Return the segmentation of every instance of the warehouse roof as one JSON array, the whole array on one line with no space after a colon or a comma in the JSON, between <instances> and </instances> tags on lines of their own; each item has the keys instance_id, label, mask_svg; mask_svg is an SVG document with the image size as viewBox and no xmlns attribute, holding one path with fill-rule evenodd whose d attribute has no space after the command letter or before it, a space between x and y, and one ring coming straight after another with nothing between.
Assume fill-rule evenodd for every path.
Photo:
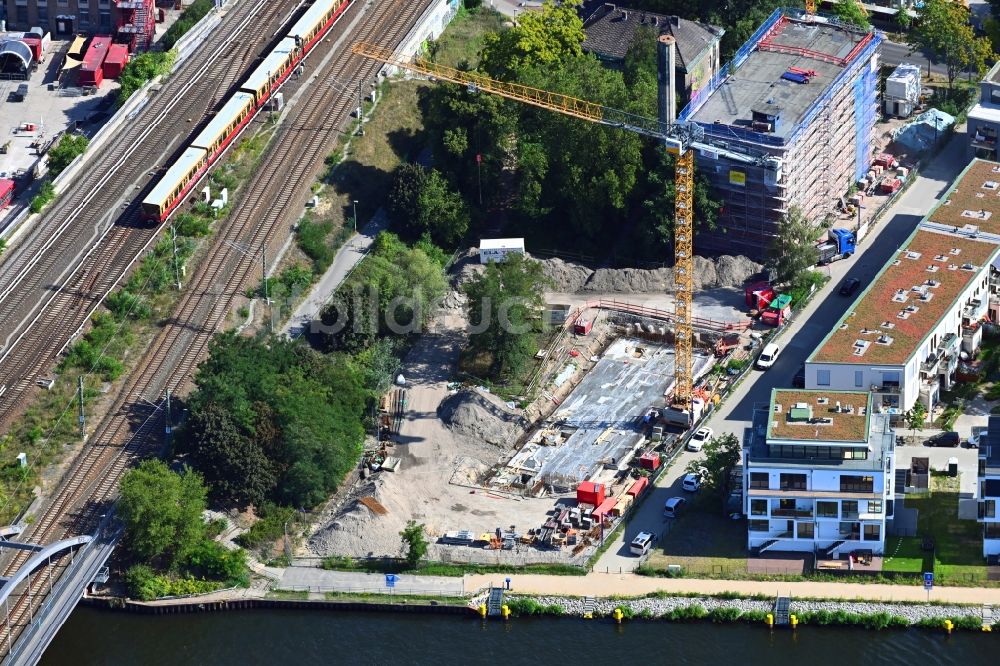
<instances>
[{"instance_id":1,"label":"warehouse roof","mask_svg":"<svg viewBox=\"0 0 1000 666\"><path fill-rule=\"evenodd\" d=\"M798 390L773 389L771 399L771 419L768 427L767 438L769 442L776 440L801 440L835 442L862 442L868 439L871 394L866 392L846 391Z\"/></svg>"},{"instance_id":2,"label":"warehouse roof","mask_svg":"<svg viewBox=\"0 0 1000 666\"><path fill-rule=\"evenodd\" d=\"M584 23L586 38L583 49L611 60L622 60L640 32L640 28L647 28L661 35L668 34L675 38L677 63L683 68L697 60L700 54L719 40L724 33L722 28L695 21L617 6L611 3L605 3L596 8L586 19Z\"/></svg>"},{"instance_id":3,"label":"warehouse roof","mask_svg":"<svg viewBox=\"0 0 1000 666\"><path fill-rule=\"evenodd\" d=\"M952 308L959 296L972 281L981 277L983 268L990 263L1000 248L996 243L974 240L958 234L927 230L921 227L889 260L875 279L856 300L816 351L809 357L808 362L854 363L903 365L915 353L920 343Z\"/></svg>"}]
</instances>

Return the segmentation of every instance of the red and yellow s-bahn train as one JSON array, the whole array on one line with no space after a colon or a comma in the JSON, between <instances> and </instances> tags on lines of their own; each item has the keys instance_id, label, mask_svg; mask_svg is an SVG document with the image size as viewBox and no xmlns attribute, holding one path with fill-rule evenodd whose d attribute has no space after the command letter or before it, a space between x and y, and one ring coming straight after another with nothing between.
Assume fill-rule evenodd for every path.
<instances>
[{"instance_id":1,"label":"red and yellow s-bahn train","mask_svg":"<svg viewBox=\"0 0 1000 666\"><path fill-rule=\"evenodd\" d=\"M317 0L296 22L285 36L266 57L164 174L142 202L143 218L156 223L165 221L252 118L263 106L299 63L323 37L350 4L351 0Z\"/></svg>"}]
</instances>

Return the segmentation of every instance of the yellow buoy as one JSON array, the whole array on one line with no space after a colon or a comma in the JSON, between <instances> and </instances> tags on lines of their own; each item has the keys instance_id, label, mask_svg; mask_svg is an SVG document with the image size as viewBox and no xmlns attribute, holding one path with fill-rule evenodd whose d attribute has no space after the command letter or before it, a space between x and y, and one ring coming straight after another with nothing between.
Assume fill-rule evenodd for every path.
<instances>
[{"instance_id":1,"label":"yellow buoy","mask_svg":"<svg viewBox=\"0 0 1000 666\"><path fill-rule=\"evenodd\" d=\"M791 614L789 618L791 627L792 629L796 629L798 622L797 616L795 614Z\"/></svg>"},{"instance_id":2,"label":"yellow buoy","mask_svg":"<svg viewBox=\"0 0 1000 666\"><path fill-rule=\"evenodd\" d=\"M487 608L486 604L482 603L481 603L478 608L479 613L482 618L485 618L487 614Z\"/></svg>"},{"instance_id":3,"label":"yellow buoy","mask_svg":"<svg viewBox=\"0 0 1000 666\"><path fill-rule=\"evenodd\" d=\"M948 634L952 633L954 626L953 622L949 619L945 619L947 620L944 620L944 627L946 631Z\"/></svg>"},{"instance_id":4,"label":"yellow buoy","mask_svg":"<svg viewBox=\"0 0 1000 666\"><path fill-rule=\"evenodd\" d=\"M768 613L766 617L766 623L768 626L773 628L774 622L774 616L772 613Z\"/></svg>"},{"instance_id":5,"label":"yellow buoy","mask_svg":"<svg viewBox=\"0 0 1000 666\"><path fill-rule=\"evenodd\" d=\"M504 620L509 620L511 613L509 606L505 603L501 608L502 616Z\"/></svg>"},{"instance_id":6,"label":"yellow buoy","mask_svg":"<svg viewBox=\"0 0 1000 666\"><path fill-rule=\"evenodd\" d=\"M991 625L986 624L982 624L982 631L985 632L990 632L993 630L992 629Z\"/></svg>"},{"instance_id":7,"label":"yellow buoy","mask_svg":"<svg viewBox=\"0 0 1000 666\"><path fill-rule=\"evenodd\" d=\"M619 608L615 608L613 612L613 616L615 620L619 624L621 624L624 614L620 607Z\"/></svg>"}]
</instances>

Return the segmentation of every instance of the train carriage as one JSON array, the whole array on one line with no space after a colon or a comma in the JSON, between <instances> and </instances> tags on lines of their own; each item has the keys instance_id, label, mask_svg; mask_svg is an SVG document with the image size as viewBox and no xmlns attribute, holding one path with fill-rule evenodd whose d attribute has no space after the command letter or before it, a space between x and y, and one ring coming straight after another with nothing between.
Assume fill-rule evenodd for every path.
<instances>
[{"instance_id":1,"label":"train carriage","mask_svg":"<svg viewBox=\"0 0 1000 666\"><path fill-rule=\"evenodd\" d=\"M297 59L299 51L293 38L287 37L280 41L275 48L253 72L240 87L241 91L252 93L258 106L266 101L275 87L286 78L292 66Z\"/></svg>"},{"instance_id":2,"label":"train carriage","mask_svg":"<svg viewBox=\"0 0 1000 666\"><path fill-rule=\"evenodd\" d=\"M209 152L209 161L214 161L217 155L230 143L232 139L253 115L255 108L253 93L238 92L229 100L191 143L192 147L203 148Z\"/></svg>"},{"instance_id":3,"label":"train carriage","mask_svg":"<svg viewBox=\"0 0 1000 666\"><path fill-rule=\"evenodd\" d=\"M142 202L142 207L146 217L161 221L165 219L179 202L188 184L199 177L204 171L208 164L208 152L203 148L188 147L174 163Z\"/></svg>"},{"instance_id":4,"label":"train carriage","mask_svg":"<svg viewBox=\"0 0 1000 666\"><path fill-rule=\"evenodd\" d=\"M319 40L331 24L346 8L351 0L317 0L290 29L288 35L299 40L299 44L306 53L311 49L315 42Z\"/></svg>"}]
</instances>

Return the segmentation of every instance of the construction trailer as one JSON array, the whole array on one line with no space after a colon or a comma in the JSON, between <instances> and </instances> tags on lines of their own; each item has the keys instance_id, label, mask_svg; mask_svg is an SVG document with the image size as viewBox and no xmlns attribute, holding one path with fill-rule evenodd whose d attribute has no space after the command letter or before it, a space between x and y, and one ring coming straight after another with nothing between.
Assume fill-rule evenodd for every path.
<instances>
[{"instance_id":1,"label":"construction trailer","mask_svg":"<svg viewBox=\"0 0 1000 666\"><path fill-rule=\"evenodd\" d=\"M745 255L760 260L777 234L780 219L795 206L811 224L817 225L832 211L845 191L867 173L871 158L874 127L878 112L878 74L877 53L882 34L847 25L830 18L806 15L798 9L777 9L708 85L694 93L691 101L679 114L679 122L696 124L704 130L705 142L726 146L729 151L781 161L778 171L734 159L722 151L696 150L697 171L709 180L715 197L723 201L715 230L699 229L698 251Z\"/></svg>"}]
</instances>

